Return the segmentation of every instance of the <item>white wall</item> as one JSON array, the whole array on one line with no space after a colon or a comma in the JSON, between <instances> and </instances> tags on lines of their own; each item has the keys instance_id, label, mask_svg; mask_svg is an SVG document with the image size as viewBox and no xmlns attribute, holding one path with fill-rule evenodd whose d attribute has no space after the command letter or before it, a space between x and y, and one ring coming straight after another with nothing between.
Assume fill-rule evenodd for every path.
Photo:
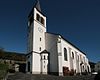
<instances>
[{"instance_id":1,"label":"white wall","mask_svg":"<svg viewBox=\"0 0 100 80\"><path fill-rule=\"evenodd\" d=\"M62 63L62 47L61 40L61 36L58 36L57 46L58 54L58 68L59 76L63 76L63 72Z\"/></svg>"},{"instance_id":2,"label":"white wall","mask_svg":"<svg viewBox=\"0 0 100 80\"><path fill-rule=\"evenodd\" d=\"M77 73L81 72L80 64L82 59L82 60L83 63L82 66L84 66L84 69L82 69L83 71L87 70L87 66L89 66L88 59L86 58L86 55L80 51L76 48L74 46L67 42L66 40L65 40L63 38L61 39L61 43L62 44L61 47L62 47L62 68L63 66L69 67L70 71L72 69L76 70ZM68 54L67 55L68 55L68 61L66 61L64 60L64 48L66 48L67 49L67 52ZM72 58L72 52L74 53L74 59ZM80 59L80 55L81 55L81 59ZM78 56L79 56L79 60L78 60ZM86 60L87 59L87 60Z\"/></svg>"},{"instance_id":3,"label":"white wall","mask_svg":"<svg viewBox=\"0 0 100 80\"><path fill-rule=\"evenodd\" d=\"M35 74L39 74L41 71L40 58L40 54L36 53L33 52L33 56L32 65L32 73Z\"/></svg>"},{"instance_id":4,"label":"white wall","mask_svg":"<svg viewBox=\"0 0 100 80\"><path fill-rule=\"evenodd\" d=\"M37 8L34 8L34 27L33 25L34 29L33 33L34 31L33 36L33 51L40 52L43 51L45 48L45 39L46 25L46 17L44 16L35 9ZM37 13L44 18L45 22L45 25L43 25L38 21L36 19L36 15ZM39 49L39 47L41 47L41 51ZM41 37L41 42L40 40Z\"/></svg>"},{"instance_id":5,"label":"white wall","mask_svg":"<svg viewBox=\"0 0 100 80\"><path fill-rule=\"evenodd\" d=\"M41 56L41 70L42 74L47 74L48 72L48 53L42 53ZM45 55L45 60L44 58Z\"/></svg>"}]
</instances>

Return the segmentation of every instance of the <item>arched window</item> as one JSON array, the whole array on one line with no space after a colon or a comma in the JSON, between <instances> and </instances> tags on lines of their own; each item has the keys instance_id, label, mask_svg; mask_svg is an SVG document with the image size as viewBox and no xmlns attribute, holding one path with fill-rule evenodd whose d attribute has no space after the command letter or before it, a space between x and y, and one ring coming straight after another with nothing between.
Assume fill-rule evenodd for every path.
<instances>
[{"instance_id":1,"label":"arched window","mask_svg":"<svg viewBox=\"0 0 100 80\"><path fill-rule=\"evenodd\" d=\"M72 51L72 57L74 60L74 53Z\"/></svg>"},{"instance_id":2,"label":"arched window","mask_svg":"<svg viewBox=\"0 0 100 80\"><path fill-rule=\"evenodd\" d=\"M64 60L67 61L67 50L68 49L64 48Z\"/></svg>"},{"instance_id":3,"label":"arched window","mask_svg":"<svg viewBox=\"0 0 100 80\"><path fill-rule=\"evenodd\" d=\"M40 40L41 42L41 38L40 36Z\"/></svg>"},{"instance_id":4,"label":"arched window","mask_svg":"<svg viewBox=\"0 0 100 80\"><path fill-rule=\"evenodd\" d=\"M40 20L40 15L38 14L36 14L36 18L39 22Z\"/></svg>"},{"instance_id":5,"label":"arched window","mask_svg":"<svg viewBox=\"0 0 100 80\"><path fill-rule=\"evenodd\" d=\"M45 55L44 54L44 59L46 59Z\"/></svg>"},{"instance_id":6,"label":"arched window","mask_svg":"<svg viewBox=\"0 0 100 80\"><path fill-rule=\"evenodd\" d=\"M44 20L41 16L41 22L44 26Z\"/></svg>"},{"instance_id":7,"label":"arched window","mask_svg":"<svg viewBox=\"0 0 100 80\"><path fill-rule=\"evenodd\" d=\"M41 51L41 47L40 46L39 51Z\"/></svg>"}]
</instances>

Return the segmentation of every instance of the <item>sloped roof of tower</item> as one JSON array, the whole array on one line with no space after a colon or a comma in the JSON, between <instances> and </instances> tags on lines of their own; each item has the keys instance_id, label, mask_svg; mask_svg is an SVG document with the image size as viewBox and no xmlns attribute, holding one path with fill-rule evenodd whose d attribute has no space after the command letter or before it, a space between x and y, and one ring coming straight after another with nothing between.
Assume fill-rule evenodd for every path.
<instances>
[{"instance_id":1,"label":"sloped roof of tower","mask_svg":"<svg viewBox=\"0 0 100 80\"><path fill-rule=\"evenodd\" d=\"M35 6L33 6L41 12L41 9L39 0L36 0Z\"/></svg>"},{"instance_id":2,"label":"sloped roof of tower","mask_svg":"<svg viewBox=\"0 0 100 80\"><path fill-rule=\"evenodd\" d=\"M40 4L39 0L35 0L34 6L33 7L28 16L29 18L33 13L35 7L43 16L45 16L43 12L41 10Z\"/></svg>"}]
</instances>

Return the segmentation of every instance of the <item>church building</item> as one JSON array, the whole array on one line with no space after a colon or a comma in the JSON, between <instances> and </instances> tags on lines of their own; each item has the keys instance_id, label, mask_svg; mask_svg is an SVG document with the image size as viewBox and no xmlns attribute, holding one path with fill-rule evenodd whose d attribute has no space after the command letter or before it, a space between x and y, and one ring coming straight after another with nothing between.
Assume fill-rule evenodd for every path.
<instances>
[{"instance_id":1,"label":"church building","mask_svg":"<svg viewBox=\"0 0 100 80\"><path fill-rule=\"evenodd\" d=\"M46 16L42 13L39 1L37 0L28 17L28 49L27 56L26 71L27 73L36 74L55 74L61 76L63 76L69 73L70 72L74 72L74 74L80 73L80 74L84 72L89 72L91 71L88 59L86 56L87 55L83 52L73 44L64 38L62 35L58 34L48 33L47 31L46 20Z\"/></svg>"}]
</instances>

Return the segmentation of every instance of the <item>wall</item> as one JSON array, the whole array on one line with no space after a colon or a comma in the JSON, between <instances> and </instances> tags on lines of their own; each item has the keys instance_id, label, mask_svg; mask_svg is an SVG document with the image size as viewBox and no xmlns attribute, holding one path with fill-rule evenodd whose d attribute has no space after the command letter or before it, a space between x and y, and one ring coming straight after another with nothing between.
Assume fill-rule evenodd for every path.
<instances>
[{"instance_id":1,"label":"wall","mask_svg":"<svg viewBox=\"0 0 100 80\"><path fill-rule=\"evenodd\" d=\"M69 70L73 69L76 70L76 73L80 73L82 72L80 71L85 72L86 69L88 71L87 67L91 68L90 67L88 61L88 60L85 54L80 51L68 42L62 38L61 41L62 55L62 68L64 66L69 67ZM64 58L64 48L66 48L67 49L68 61L65 61ZM74 54L74 60L72 57L72 51ZM80 65L80 64L82 63L82 69ZM84 68L83 69L83 67L84 67ZM90 70L89 69L89 71L90 71Z\"/></svg>"},{"instance_id":2,"label":"wall","mask_svg":"<svg viewBox=\"0 0 100 80\"><path fill-rule=\"evenodd\" d=\"M48 33L46 33L46 44L45 42L46 46L46 50L50 53L49 58L49 59L50 72L54 73L52 74L57 74L58 70L58 56L57 51L58 53L57 48L57 37L59 36Z\"/></svg>"}]
</instances>

